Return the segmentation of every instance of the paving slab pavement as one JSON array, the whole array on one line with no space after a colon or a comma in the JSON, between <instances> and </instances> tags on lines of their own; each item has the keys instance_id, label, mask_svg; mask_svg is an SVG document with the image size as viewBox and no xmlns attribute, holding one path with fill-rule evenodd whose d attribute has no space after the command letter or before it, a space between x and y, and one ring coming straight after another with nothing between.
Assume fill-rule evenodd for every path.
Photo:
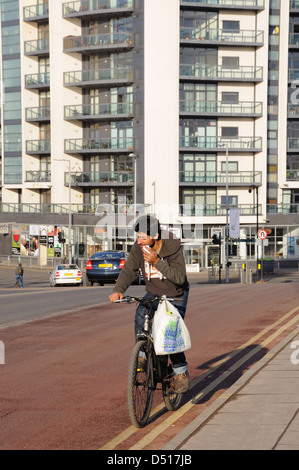
<instances>
[{"instance_id":1,"label":"paving slab pavement","mask_svg":"<svg viewBox=\"0 0 299 470\"><path fill-rule=\"evenodd\" d=\"M180 433L165 446L165 450L292 450L299 450L299 329L297 329L276 346L261 360L250 369L231 387L219 397L196 418Z\"/></svg>"}]
</instances>

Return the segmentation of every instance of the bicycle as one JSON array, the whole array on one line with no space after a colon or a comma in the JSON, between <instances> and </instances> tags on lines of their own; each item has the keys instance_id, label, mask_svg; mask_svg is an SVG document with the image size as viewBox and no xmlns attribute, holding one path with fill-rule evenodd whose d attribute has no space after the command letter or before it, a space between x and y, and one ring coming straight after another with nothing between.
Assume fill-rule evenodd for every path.
<instances>
[{"instance_id":1,"label":"bicycle","mask_svg":"<svg viewBox=\"0 0 299 470\"><path fill-rule=\"evenodd\" d=\"M174 374L172 366L167 355L163 356L157 356L154 349L153 340L151 336L152 323L155 312L152 305L155 301L160 301L162 297L158 296L152 299L144 299L136 297L127 296L122 299L115 301L130 303L135 301L145 306L146 310L143 327L144 333L137 335L137 340L130 357L127 387L127 395L129 414L132 424L136 427L141 428L147 425L152 407L154 390L162 390L163 398L166 407L168 411L175 411L180 405L183 394L176 394L171 385L171 380ZM143 370L138 367L138 359L141 355L146 358L146 370ZM175 300L171 298L166 299L170 301ZM158 388L158 384L161 384L161 388ZM178 301L183 299L174 299Z\"/></svg>"}]
</instances>

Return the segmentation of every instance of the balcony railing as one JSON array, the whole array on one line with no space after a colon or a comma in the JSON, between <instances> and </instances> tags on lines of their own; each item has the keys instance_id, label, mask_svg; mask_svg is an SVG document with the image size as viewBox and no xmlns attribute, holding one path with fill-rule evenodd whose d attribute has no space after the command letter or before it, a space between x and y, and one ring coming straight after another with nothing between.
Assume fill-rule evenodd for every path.
<instances>
[{"instance_id":1,"label":"balcony railing","mask_svg":"<svg viewBox=\"0 0 299 470\"><path fill-rule=\"evenodd\" d=\"M267 213L272 214L292 214L296 213L297 215L299 212L299 204L286 203L282 203L280 204L269 204L267 207Z\"/></svg>"},{"instance_id":2,"label":"balcony railing","mask_svg":"<svg viewBox=\"0 0 299 470\"><path fill-rule=\"evenodd\" d=\"M290 46L295 46L299 47L299 33L290 33L289 38L289 42Z\"/></svg>"},{"instance_id":3,"label":"balcony railing","mask_svg":"<svg viewBox=\"0 0 299 470\"><path fill-rule=\"evenodd\" d=\"M215 185L226 185L226 172L214 172L210 171L206 172L194 171L180 171L180 182L185 183ZM237 173L228 173L228 181L229 185L249 185L253 184L260 185L262 184L262 172L239 172Z\"/></svg>"},{"instance_id":4,"label":"balcony railing","mask_svg":"<svg viewBox=\"0 0 299 470\"><path fill-rule=\"evenodd\" d=\"M190 114L200 114L228 116L236 116L253 117L262 116L262 112L263 106L262 102L250 102L228 103L213 101L197 101L189 100L191 101L184 100L186 101L180 101L180 112Z\"/></svg>"},{"instance_id":5,"label":"balcony railing","mask_svg":"<svg viewBox=\"0 0 299 470\"><path fill-rule=\"evenodd\" d=\"M288 104L288 116L291 117L298 117L299 119L299 105L297 104Z\"/></svg>"},{"instance_id":6,"label":"balcony railing","mask_svg":"<svg viewBox=\"0 0 299 470\"><path fill-rule=\"evenodd\" d=\"M49 121L50 119L50 109L49 105L44 107L38 107L26 108L25 112L26 116L26 121Z\"/></svg>"},{"instance_id":7,"label":"balcony railing","mask_svg":"<svg viewBox=\"0 0 299 470\"><path fill-rule=\"evenodd\" d=\"M91 119L97 119L101 117L106 119L110 116L114 119L118 118L122 118L127 119L128 117L133 115L134 106L133 103L116 103L114 104L102 104L80 105L71 105L65 106L64 111L64 115L65 119L74 119L78 120Z\"/></svg>"},{"instance_id":8,"label":"balcony railing","mask_svg":"<svg viewBox=\"0 0 299 470\"><path fill-rule=\"evenodd\" d=\"M45 38L47 39L42 39L27 41L25 41L24 46L24 51L25 55L48 55L49 53L49 38Z\"/></svg>"},{"instance_id":9,"label":"balcony railing","mask_svg":"<svg viewBox=\"0 0 299 470\"><path fill-rule=\"evenodd\" d=\"M288 138L288 151L299 152L299 138Z\"/></svg>"},{"instance_id":10,"label":"balcony railing","mask_svg":"<svg viewBox=\"0 0 299 470\"><path fill-rule=\"evenodd\" d=\"M27 154L31 154L50 153L51 144L51 140L28 140L30 141L26 141L26 152Z\"/></svg>"},{"instance_id":11,"label":"balcony railing","mask_svg":"<svg viewBox=\"0 0 299 470\"><path fill-rule=\"evenodd\" d=\"M49 15L49 10L48 3L42 3L44 4L33 5L24 7L23 10L24 21L36 21L44 19L48 17Z\"/></svg>"},{"instance_id":12,"label":"balcony railing","mask_svg":"<svg viewBox=\"0 0 299 470\"><path fill-rule=\"evenodd\" d=\"M193 216L197 217L206 216L222 216L226 215L226 205L212 204L205 204L207 205L199 204L180 204L180 216ZM240 216L247 216L256 215L256 204L248 205L241 205L235 206L233 205L228 207L234 208L238 208L240 211ZM259 214L263 213L262 212L262 207L263 206L259 205L258 210Z\"/></svg>"},{"instance_id":13,"label":"balcony railing","mask_svg":"<svg viewBox=\"0 0 299 470\"><path fill-rule=\"evenodd\" d=\"M114 9L132 9L133 11L134 4L133 0L79 0L77 1L67 2L63 4L63 17L81 16L85 16L92 13L99 14L100 12L107 13L107 10Z\"/></svg>"},{"instance_id":14,"label":"balcony railing","mask_svg":"<svg viewBox=\"0 0 299 470\"><path fill-rule=\"evenodd\" d=\"M111 151L131 151L134 147L134 140L131 136L126 138L102 138L80 139L65 139L65 153L92 153L100 151L108 152Z\"/></svg>"},{"instance_id":15,"label":"balcony railing","mask_svg":"<svg viewBox=\"0 0 299 470\"><path fill-rule=\"evenodd\" d=\"M287 180L294 181L299 181L299 169L295 170L290 170L288 168L286 172Z\"/></svg>"},{"instance_id":16,"label":"balcony railing","mask_svg":"<svg viewBox=\"0 0 299 470\"><path fill-rule=\"evenodd\" d=\"M263 9L264 7L264 0L181 0L181 4L192 5L199 5L212 7L219 8L226 8L224 7L230 8L235 7L233 8L250 9L254 8ZM293 1L299 1L295 0Z\"/></svg>"},{"instance_id":17,"label":"balcony railing","mask_svg":"<svg viewBox=\"0 0 299 470\"><path fill-rule=\"evenodd\" d=\"M98 172L71 172L71 185L75 185L77 186L82 184L95 185L113 185L117 184L126 185L130 185L134 184L134 172L127 171L109 172ZM69 172L65 172L65 185L69 185Z\"/></svg>"},{"instance_id":18,"label":"balcony railing","mask_svg":"<svg viewBox=\"0 0 299 470\"><path fill-rule=\"evenodd\" d=\"M134 69L123 68L125 69L108 69L90 70L86 70L67 72L64 73L64 86L89 86L93 84L96 86L102 83L106 85L110 83L112 85L120 83L134 83Z\"/></svg>"},{"instance_id":19,"label":"balcony railing","mask_svg":"<svg viewBox=\"0 0 299 470\"><path fill-rule=\"evenodd\" d=\"M28 88L38 88L49 87L50 85L50 74L48 73L40 73L36 74L31 74L25 75L25 87Z\"/></svg>"},{"instance_id":20,"label":"balcony railing","mask_svg":"<svg viewBox=\"0 0 299 470\"><path fill-rule=\"evenodd\" d=\"M195 80L204 80L208 79L211 80L244 81L262 81L263 77L263 67L257 66L242 66L234 68L229 68L225 66L215 65L204 65L196 64L192 65L182 64L180 67L180 74L181 78Z\"/></svg>"},{"instance_id":21,"label":"balcony railing","mask_svg":"<svg viewBox=\"0 0 299 470\"><path fill-rule=\"evenodd\" d=\"M289 80L290 82L294 80L298 80L299 78L299 69L289 69Z\"/></svg>"},{"instance_id":22,"label":"balcony railing","mask_svg":"<svg viewBox=\"0 0 299 470\"><path fill-rule=\"evenodd\" d=\"M224 45L232 45L257 46L262 46L264 42L264 35L263 31L247 30L242 30L238 31L232 30L221 30L214 28L191 28L181 27L180 32L180 39L185 42L190 41L194 41L198 43L198 41L202 41L210 43L214 43Z\"/></svg>"},{"instance_id":23,"label":"balcony railing","mask_svg":"<svg viewBox=\"0 0 299 470\"><path fill-rule=\"evenodd\" d=\"M33 203L2 203L0 206L0 213L19 213L26 214L24 213L47 214L56 214L60 215L69 214L69 211L74 214L95 214L98 208L98 204L77 204L71 203L71 205L67 204L61 204L57 203L53 204ZM128 214L129 210L134 215L133 204L128 204L122 205L116 205L109 204L109 210L113 211L113 213L119 213Z\"/></svg>"},{"instance_id":24,"label":"balcony railing","mask_svg":"<svg viewBox=\"0 0 299 470\"><path fill-rule=\"evenodd\" d=\"M83 51L97 49L95 50L108 48L109 49L129 48L134 47L134 37L133 33L125 32L118 33L115 32L111 33L107 33L95 35L76 36L66 37L63 40L63 47L65 52L79 52Z\"/></svg>"},{"instance_id":25,"label":"balcony railing","mask_svg":"<svg viewBox=\"0 0 299 470\"><path fill-rule=\"evenodd\" d=\"M225 151L226 146L230 151L249 152L258 152L262 151L262 137L247 137L227 138L207 137L189 136L184 137L180 137L180 147L183 149L189 148L192 149L199 149L207 151L214 151L221 152Z\"/></svg>"},{"instance_id":26,"label":"balcony railing","mask_svg":"<svg viewBox=\"0 0 299 470\"><path fill-rule=\"evenodd\" d=\"M50 182L51 180L51 171L44 171L40 170L38 171L26 171L26 182Z\"/></svg>"}]
</instances>

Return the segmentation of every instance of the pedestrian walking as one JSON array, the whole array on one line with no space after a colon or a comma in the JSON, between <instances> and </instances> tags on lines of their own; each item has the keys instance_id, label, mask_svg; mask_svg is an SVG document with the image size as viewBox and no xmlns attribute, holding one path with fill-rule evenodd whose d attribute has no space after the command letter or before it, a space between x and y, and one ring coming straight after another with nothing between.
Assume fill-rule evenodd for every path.
<instances>
[{"instance_id":1,"label":"pedestrian walking","mask_svg":"<svg viewBox=\"0 0 299 470\"><path fill-rule=\"evenodd\" d=\"M24 270L22 266L22 263L19 263L15 271L15 286L17 286L20 282L21 287L24 288L23 278L24 272Z\"/></svg>"}]
</instances>

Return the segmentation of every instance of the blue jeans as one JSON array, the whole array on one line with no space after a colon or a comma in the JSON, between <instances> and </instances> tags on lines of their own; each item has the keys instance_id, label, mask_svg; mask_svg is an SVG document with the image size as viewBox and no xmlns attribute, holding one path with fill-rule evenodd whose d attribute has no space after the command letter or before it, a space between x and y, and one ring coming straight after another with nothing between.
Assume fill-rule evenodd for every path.
<instances>
[{"instance_id":1,"label":"blue jeans","mask_svg":"<svg viewBox=\"0 0 299 470\"><path fill-rule=\"evenodd\" d=\"M188 368L184 352L180 352L182 353L171 354L170 357L173 367L175 374L181 374L187 372ZM144 317L146 310L145 306L140 304L136 309L135 320L135 335L143 332ZM175 301L175 300L171 302L178 310L182 318L184 319L189 295L189 290L186 290L183 295L178 298L183 298L183 301ZM142 299L152 299L156 296L148 291ZM157 311L158 305L158 301L152 304L153 309Z\"/></svg>"},{"instance_id":2,"label":"blue jeans","mask_svg":"<svg viewBox=\"0 0 299 470\"><path fill-rule=\"evenodd\" d=\"M16 285L19 278L20 280L22 289L24 287L23 280L23 276L21 275L16 274L15 277L15 283Z\"/></svg>"}]
</instances>

